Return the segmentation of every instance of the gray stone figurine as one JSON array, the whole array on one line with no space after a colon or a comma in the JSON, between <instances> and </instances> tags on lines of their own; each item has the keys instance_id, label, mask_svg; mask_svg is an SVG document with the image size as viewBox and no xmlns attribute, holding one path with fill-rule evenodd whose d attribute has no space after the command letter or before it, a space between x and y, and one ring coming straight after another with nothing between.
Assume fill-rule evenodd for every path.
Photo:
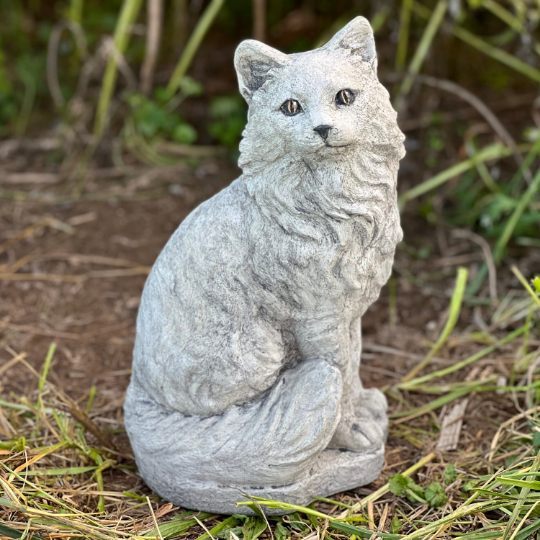
<instances>
[{"instance_id":1,"label":"gray stone figurine","mask_svg":"<svg viewBox=\"0 0 540 540\"><path fill-rule=\"evenodd\" d=\"M383 463L387 424L385 396L376 389L364 389L359 377L361 346L361 318L391 274L395 249L402 236L397 204L396 181L399 161L404 155L403 138L385 88L378 82L376 53L372 29L366 19L358 16L321 48L301 54L287 55L252 39L239 44L234 58L241 91L249 106L249 119L240 145L242 176L191 213L174 233L157 260L145 286L138 316L133 372L125 404L125 422L142 478L161 497L181 507L219 513L251 513L247 507L234 505L247 494L306 505L313 495L326 496L372 482L379 474Z\"/></svg>"}]
</instances>

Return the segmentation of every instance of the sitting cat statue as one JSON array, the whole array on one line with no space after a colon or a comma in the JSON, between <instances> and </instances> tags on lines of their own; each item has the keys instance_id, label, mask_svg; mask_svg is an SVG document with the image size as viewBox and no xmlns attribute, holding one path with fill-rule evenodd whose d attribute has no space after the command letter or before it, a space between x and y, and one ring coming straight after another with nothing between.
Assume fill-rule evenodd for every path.
<instances>
[{"instance_id":1,"label":"sitting cat statue","mask_svg":"<svg viewBox=\"0 0 540 540\"><path fill-rule=\"evenodd\" d=\"M361 345L361 318L391 274L395 248L402 238L397 202L396 184L399 161L404 155L403 138L385 88L378 82L376 53L372 29L365 18L356 17L320 49L289 56L253 39L240 43L234 56L240 89L249 106L248 122L240 146L242 175L228 187L195 209L180 225L159 256L145 285L138 316L132 376L125 403L125 422L142 479L161 497L182 507L215 513L251 513L247 506L235 506L246 494L306 505L313 495L326 496L372 482L379 474L383 463L387 424L385 396L376 389L363 389L359 376Z\"/></svg>"}]
</instances>

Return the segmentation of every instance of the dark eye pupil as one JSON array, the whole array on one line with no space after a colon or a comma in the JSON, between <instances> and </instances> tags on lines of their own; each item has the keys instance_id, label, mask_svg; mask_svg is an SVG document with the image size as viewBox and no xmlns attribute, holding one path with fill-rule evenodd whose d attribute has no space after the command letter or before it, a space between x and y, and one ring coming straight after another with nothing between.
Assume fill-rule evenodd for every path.
<instances>
[{"instance_id":1,"label":"dark eye pupil","mask_svg":"<svg viewBox=\"0 0 540 540\"><path fill-rule=\"evenodd\" d=\"M351 91L347 90L342 90L337 94L336 98L336 102L341 105L349 106L354 101L354 97Z\"/></svg>"},{"instance_id":2,"label":"dark eye pupil","mask_svg":"<svg viewBox=\"0 0 540 540\"><path fill-rule=\"evenodd\" d=\"M285 102L282 105L280 109L281 109L282 113L286 115L287 116L293 116L299 113L301 109L300 105L296 100L290 99Z\"/></svg>"}]
</instances>

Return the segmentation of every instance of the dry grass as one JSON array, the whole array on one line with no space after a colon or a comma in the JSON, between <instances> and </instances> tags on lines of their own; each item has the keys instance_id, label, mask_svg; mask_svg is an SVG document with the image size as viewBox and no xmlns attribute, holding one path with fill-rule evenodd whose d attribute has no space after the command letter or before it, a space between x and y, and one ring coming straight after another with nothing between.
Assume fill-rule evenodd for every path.
<instances>
[{"instance_id":1,"label":"dry grass","mask_svg":"<svg viewBox=\"0 0 540 540\"><path fill-rule=\"evenodd\" d=\"M150 493L139 478L130 451L117 449L113 440L123 430L120 400L106 402L93 387L76 404L47 378L56 347L52 344L39 374L27 361L24 354L6 348L13 358L0 368L0 375L22 365L36 382L33 394L0 400L0 508L2 538L175 538L179 537L216 538L323 538L350 537L400 539L468 538L525 540L540 530L540 404L539 341L532 334L533 323L538 319L537 297L531 288L530 294L508 296L498 305L485 306L480 314L487 326L484 333L462 331L459 335L448 335L448 323L436 345L446 358L437 360L437 369L413 378L401 377L386 388L391 404L391 442L380 488L360 499L358 493L340 494L335 500L320 499L308 508L296 507L276 501L256 500L249 504L259 515L255 517L225 517L177 509ZM389 491L388 478L400 472L425 488L433 482L441 484L447 499L432 507L421 497L396 496ZM462 405L466 429L456 431L460 452L436 451L445 417L457 403ZM264 508L278 506L293 512L284 518L264 517ZM463 281L459 282L450 305L453 310L461 308ZM417 448L416 463L412 463L410 450L402 461L398 455L401 447ZM458 313L449 312L448 321L456 321ZM461 350L470 351L464 358Z\"/></svg>"}]
</instances>

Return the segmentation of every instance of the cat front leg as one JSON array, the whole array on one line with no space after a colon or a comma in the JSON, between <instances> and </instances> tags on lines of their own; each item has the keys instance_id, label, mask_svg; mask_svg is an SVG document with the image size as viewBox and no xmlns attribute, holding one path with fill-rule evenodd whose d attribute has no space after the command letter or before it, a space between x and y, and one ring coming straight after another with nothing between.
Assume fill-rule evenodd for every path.
<instances>
[{"instance_id":1,"label":"cat front leg","mask_svg":"<svg viewBox=\"0 0 540 540\"><path fill-rule=\"evenodd\" d=\"M364 389L360 381L359 370L361 347L360 320L359 318L350 323L344 320L336 321L331 319L325 320L320 319L306 322L296 330L297 343L303 358L315 357L324 358L329 364L338 368L342 374L343 390L341 401L341 419L330 442L329 447L361 452L371 452L380 448L386 440L388 425L386 413L386 398L378 389Z\"/></svg>"},{"instance_id":2,"label":"cat front leg","mask_svg":"<svg viewBox=\"0 0 540 540\"><path fill-rule=\"evenodd\" d=\"M387 404L386 396L377 388L371 388L367 389L363 387L359 374L360 369L362 346L361 317L358 317L350 323L350 349L352 372L359 375L351 377L352 392L355 397L354 409L359 419L369 415L380 425L384 428L384 440L388 431Z\"/></svg>"}]
</instances>

